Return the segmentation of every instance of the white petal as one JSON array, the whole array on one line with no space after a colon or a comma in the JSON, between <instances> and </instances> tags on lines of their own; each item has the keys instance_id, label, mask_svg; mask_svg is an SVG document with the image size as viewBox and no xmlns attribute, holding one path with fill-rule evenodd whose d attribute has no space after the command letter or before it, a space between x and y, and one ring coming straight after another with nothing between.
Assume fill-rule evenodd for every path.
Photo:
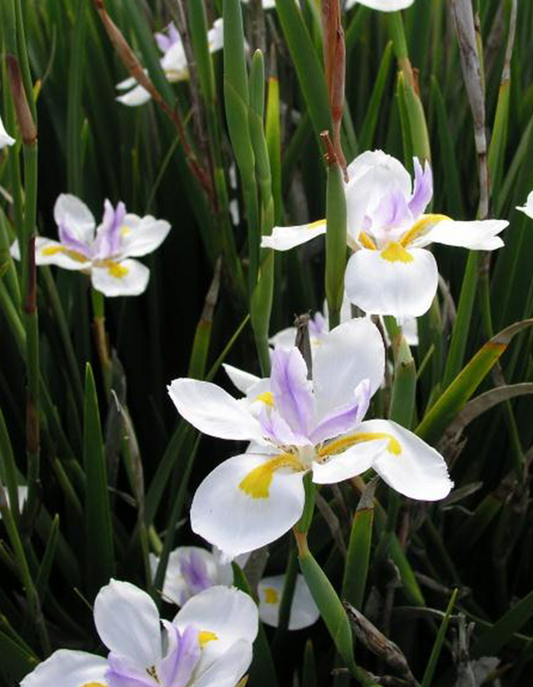
<instances>
[{"instance_id":1,"label":"white petal","mask_svg":"<svg viewBox=\"0 0 533 687\"><path fill-rule=\"evenodd\" d=\"M132 214L128 214L125 218L123 227L121 231L121 237L120 252L122 257L140 257L149 254L158 248L166 238L170 230L171 226L166 220L157 220L149 215L141 218Z\"/></svg>"},{"instance_id":2,"label":"white petal","mask_svg":"<svg viewBox=\"0 0 533 687\"><path fill-rule=\"evenodd\" d=\"M219 438L241 440L263 439L259 423L247 409L220 387L211 383L185 378L173 380L168 389L169 394L179 413L191 424L205 434Z\"/></svg>"},{"instance_id":3,"label":"white petal","mask_svg":"<svg viewBox=\"0 0 533 687\"><path fill-rule=\"evenodd\" d=\"M254 550L277 539L289 530L298 520L302 514L305 496L303 485L303 472L289 472L285 469L278 470L273 473L267 497L255 498L249 495L239 486L252 470L275 459L269 456L261 455L243 454L227 460L215 468L201 483L194 496L191 508L191 526L194 532L218 547L226 554L232 558L240 554Z\"/></svg>"},{"instance_id":4,"label":"white petal","mask_svg":"<svg viewBox=\"0 0 533 687\"><path fill-rule=\"evenodd\" d=\"M145 592L134 585L127 582L112 580L109 584L102 588L95 599L94 608L94 620L99 636L108 649L122 657L129 659L134 666L144 668L156 665L161 659L161 636L159 612L152 598Z\"/></svg>"},{"instance_id":5,"label":"white petal","mask_svg":"<svg viewBox=\"0 0 533 687\"><path fill-rule=\"evenodd\" d=\"M279 331L269 339L269 343L273 346L282 348L287 349L294 347L295 343L296 333L297 331L295 327L290 327Z\"/></svg>"},{"instance_id":6,"label":"white petal","mask_svg":"<svg viewBox=\"0 0 533 687\"><path fill-rule=\"evenodd\" d=\"M50 687L54 685L58 687L85 687L89 684L93 687L107 687L105 676L107 668L107 662L104 658L84 652L61 649L55 652L47 659L41 663L21 681L20 687Z\"/></svg>"},{"instance_id":7,"label":"white petal","mask_svg":"<svg viewBox=\"0 0 533 687\"><path fill-rule=\"evenodd\" d=\"M251 645L257 636L258 628L258 610L252 598L243 592L233 588L215 586L198 594L187 602L178 613L173 621L180 631L191 625L200 631L213 633L217 637L203 645L200 672L204 671L207 666L224 654L237 642L244 640Z\"/></svg>"},{"instance_id":8,"label":"white petal","mask_svg":"<svg viewBox=\"0 0 533 687\"><path fill-rule=\"evenodd\" d=\"M223 18L219 18L214 21L212 28L208 32L208 41L209 49L211 53L217 52L223 48Z\"/></svg>"},{"instance_id":9,"label":"white petal","mask_svg":"<svg viewBox=\"0 0 533 687\"><path fill-rule=\"evenodd\" d=\"M112 263L111 267L93 267L92 272L92 284L94 288L109 297L128 296L132 296L139 295L145 291L148 284L150 273L149 269L144 265L136 260L130 259L118 262L108 261Z\"/></svg>"},{"instance_id":10,"label":"white petal","mask_svg":"<svg viewBox=\"0 0 533 687\"><path fill-rule=\"evenodd\" d=\"M232 645L229 649L210 664L204 665L201 661L197 676L194 679L193 687L235 687L250 666L253 657L252 644L248 641L243 639Z\"/></svg>"},{"instance_id":11,"label":"white petal","mask_svg":"<svg viewBox=\"0 0 533 687\"><path fill-rule=\"evenodd\" d=\"M411 6L414 2L414 0L348 0L346 4L346 10L350 9L353 6L358 3L368 8L386 12L396 11L405 9Z\"/></svg>"},{"instance_id":12,"label":"white petal","mask_svg":"<svg viewBox=\"0 0 533 687\"><path fill-rule=\"evenodd\" d=\"M138 85L128 92L122 95L116 97L116 100L124 105L131 107L136 107L144 104L150 100L151 96L149 92L142 86Z\"/></svg>"},{"instance_id":13,"label":"white petal","mask_svg":"<svg viewBox=\"0 0 533 687\"><path fill-rule=\"evenodd\" d=\"M524 213L529 217L533 219L533 190L528 195L525 206L517 206L516 209Z\"/></svg>"},{"instance_id":14,"label":"white petal","mask_svg":"<svg viewBox=\"0 0 533 687\"><path fill-rule=\"evenodd\" d=\"M1 116L0 119L0 150L5 147L14 145L15 139L10 136L7 132L5 128Z\"/></svg>"},{"instance_id":15,"label":"white petal","mask_svg":"<svg viewBox=\"0 0 533 687\"><path fill-rule=\"evenodd\" d=\"M303 244L317 237L326 233L326 223L324 219L323 221L305 225L278 227L274 227L270 236L263 236L261 246L280 251L286 251Z\"/></svg>"},{"instance_id":16,"label":"white petal","mask_svg":"<svg viewBox=\"0 0 533 687\"><path fill-rule=\"evenodd\" d=\"M71 194L60 194L54 206L54 217L56 224L65 226L74 238L86 244L90 245L94 239L95 223L93 215L85 203L75 196Z\"/></svg>"},{"instance_id":17,"label":"white petal","mask_svg":"<svg viewBox=\"0 0 533 687\"><path fill-rule=\"evenodd\" d=\"M320 614L303 576L298 573L293 597L288 628L290 630L298 630L314 624L318 619ZM259 616L262 622L273 627L278 627L279 611L286 575L264 577L258 584L259 610Z\"/></svg>"},{"instance_id":18,"label":"white petal","mask_svg":"<svg viewBox=\"0 0 533 687\"><path fill-rule=\"evenodd\" d=\"M37 237L35 242L36 264L40 266L45 265L56 265L64 269L75 271L91 270L91 262L87 260L80 254L66 250L62 244L56 241L42 237ZM19 260L20 250L17 243L17 256L13 255L12 249L12 256Z\"/></svg>"},{"instance_id":19,"label":"white petal","mask_svg":"<svg viewBox=\"0 0 533 687\"><path fill-rule=\"evenodd\" d=\"M382 257L382 251L361 249L351 256L346 269L345 281L346 291L351 302L369 314L390 315L401 318L422 316L430 307L438 287L438 272L436 262L432 254L424 249L409 249L408 254L414 259L410 262L396 261L392 262Z\"/></svg>"},{"instance_id":20,"label":"white petal","mask_svg":"<svg viewBox=\"0 0 533 687\"><path fill-rule=\"evenodd\" d=\"M388 441L384 439L377 439L375 440L367 441L354 445L343 452L332 456L325 462L320 463L316 462L313 463L313 482L320 484L334 484L353 477L362 474L372 467L375 460L386 448ZM354 434L360 431L369 431L360 429L362 425L360 425L354 430Z\"/></svg>"},{"instance_id":21,"label":"white petal","mask_svg":"<svg viewBox=\"0 0 533 687\"><path fill-rule=\"evenodd\" d=\"M446 497L453 486L453 482L449 478L447 466L443 458L437 451L411 432L391 421L381 420L372 420L361 424L357 431L378 432L386 432L397 438L401 446L402 452L398 456L386 450L379 455L374 462L373 468L382 478L392 488L410 498L429 501L439 500Z\"/></svg>"},{"instance_id":22,"label":"white petal","mask_svg":"<svg viewBox=\"0 0 533 687\"><path fill-rule=\"evenodd\" d=\"M116 84L116 89L119 90L128 90L132 88L138 83L136 79L133 77L129 77Z\"/></svg>"},{"instance_id":23,"label":"white petal","mask_svg":"<svg viewBox=\"0 0 533 687\"><path fill-rule=\"evenodd\" d=\"M236 388L243 394L247 394L250 389L262 379L257 376L235 367L228 364L223 364L224 370Z\"/></svg>"},{"instance_id":24,"label":"white petal","mask_svg":"<svg viewBox=\"0 0 533 687\"><path fill-rule=\"evenodd\" d=\"M493 250L503 246L503 241L496 236L509 225L508 221L500 220L466 221L442 220L434 225L423 237L426 245L431 242L452 246L456 246L479 250Z\"/></svg>"},{"instance_id":25,"label":"white petal","mask_svg":"<svg viewBox=\"0 0 533 687\"><path fill-rule=\"evenodd\" d=\"M366 318L357 318L340 325L324 336L313 360L313 381L318 417L320 418L339 407L352 402L355 388L366 378L370 381L371 395L375 392L382 383L384 374L385 354L382 338L376 326Z\"/></svg>"}]
</instances>

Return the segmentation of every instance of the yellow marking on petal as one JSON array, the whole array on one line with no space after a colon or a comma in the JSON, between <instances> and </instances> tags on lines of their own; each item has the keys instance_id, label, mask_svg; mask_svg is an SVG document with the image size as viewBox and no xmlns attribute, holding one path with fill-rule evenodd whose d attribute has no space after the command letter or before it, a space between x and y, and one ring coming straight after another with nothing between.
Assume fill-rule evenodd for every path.
<instances>
[{"instance_id":1,"label":"yellow marking on petal","mask_svg":"<svg viewBox=\"0 0 533 687\"><path fill-rule=\"evenodd\" d=\"M270 604L277 604L279 601L279 592L275 589L267 586L264 590L265 599L265 603Z\"/></svg>"},{"instance_id":2,"label":"yellow marking on petal","mask_svg":"<svg viewBox=\"0 0 533 687\"><path fill-rule=\"evenodd\" d=\"M218 640L218 636L214 632L210 631L200 631L198 634L198 640L201 648L205 647L209 642Z\"/></svg>"},{"instance_id":3,"label":"yellow marking on petal","mask_svg":"<svg viewBox=\"0 0 533 687\"><path fill-rule=\"evenodd\" d=\"M308 225L308 229L313 229L318 228L326 224L326 219L322 219L311 223Z\"/></svg>"},{"instance_id":4,"label":"yellow marking on petal","mask_svg":"<svg viewBox=\"0 0 533 687\"><path fill-rule=\"evenodd\" d=\"M47 246L40 251L43 256L50 256L55 255L59 253L63 253L72 259L82 263L88 261L86 257L82 254L76 251L70 250L62 246Z\"/></svg>"},{"instance_id":5,"label":"yellow marking on petal","mask_svg":"<svg viewBox=\"0 0 533 687\"><path fill-rule=\"evenodd\" d=\"M390 262L395 262L410 263L414 261L414 259L410 253L398 242L390 242L386 248L382 250L380 254L382 258Z\"/></svg>"},{"instance_id":6,"label":"yellow marking on petal","mask_svg":"<svg viewBox=\"0 0 533 687\"><path fill-rule=\"evenodd\" d=\"M91 682L89 683L85 683L80 687L108 687L102 683L96 682Z\"/></svg>"},{"instance_id":7,"label":"yellow marking on petal","mask_svg":"<svg viewBox=\"0 0 533 687\"><path fill-rule=\"evenodd\" d=\"M125 225L121 227L120 232L121 236L125 237L131 234L132 230L131 228Z\"/></svg>"},{"instance_id":8,"label":"yellow marking on petal","mask_svg":"<svg viewBox=\"0 0 533 687\"><path fill-rule=\"evenodd\" d=\"M390 434L385 432L360 432L336 440L332 442L318 451L319 458L324 458L341 453L353 446L357 444L369 441L384 439L388 440L387 450L391 453L397 456L402 453L402 448L400 443L397 438Z\"/></svg>"},{"instance_id":9,"label":"yellow marking on petal","mask_svg":"<svg viewBox=\"0 0 533 687\"><path fill-rule=\"evenodd\" d=\"M270 494L270 488L274 473L277 470L286 467L292 468L296 472L305 471L304 467L294 455L289 453L285 453L256 467L247 474L241 481L238 486L243 492L254 499L262 499L269 498Z\"/></svg>"},{"instance_id":10,"label":"yellow marking on petal","mask_svg":"<svg viewBox=\"0 0 533 687\"><path fill-rule=\"evenodd\" d=\"M377 250L377 247L374 241L364 232L360 232L359 236L359 240L364 247L371 250Z\"/></svg>"},{"instance_id":11,"label":"yellow marking on petal","mask_svg":"<svg viewBox=\"0 0 533 687\"><path fill-rule=\"evenodd\" d=\"M274 407L274 397L272 392L264 392L256 397L255 401L259 401L264 403L266 405L272 407Z\"/></svg>"},{"instance_id":12,"label":"yellow marking on petal","mask_svg":"<svg viewBox=\"0 0 533 687\"><path fill-rule=\"evenodd\" d=\"M415 239L424 234L433 225L441 221L450 219L448 216L440 214L429 214L424 216L412 225L410 229L404 234L400 240L400 244L405 247L411 243Z\"/></svg>"},{"instance_id":13,"label":"yellow marking on petal","mask_svg":"<svg viewBox=\"0 0 533 687\"><path fill-rule=\"evenodd\" d=\"M102 266L106 268L112 277L120 279L125 277L129 272L128 268L115 261L111 260L104 260Z\"/></svg>"}]
</instances>

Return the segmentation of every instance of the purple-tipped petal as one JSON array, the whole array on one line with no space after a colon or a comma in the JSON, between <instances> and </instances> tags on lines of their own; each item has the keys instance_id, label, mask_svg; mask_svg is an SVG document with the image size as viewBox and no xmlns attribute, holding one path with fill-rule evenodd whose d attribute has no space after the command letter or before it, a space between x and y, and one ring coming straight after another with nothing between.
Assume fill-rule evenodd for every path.
<instances>
[{"instance_id":1,"label":"purple-tipped petal","mask_svg":"<svg viewBox=\"0 0 533 687\"><path fill-rule=\"evenodd\" d=\"M90 260L91 258L91 250L89 246L75 237L64 224L60 224L58 228L59 237L61 244L67 249L79 253Z\"/></svg>"},{"instance_id":2,"label":"purple-tipped petal","mask_svg":"<svg viewBox=\"0 0 533 687\"><path fill-rule=\"evenodd\" d=\"M170 687L183 687L188 684L200 657L200 648L198 640L198 630L191 626L186 627L181 634L176 626L170 623L165 623L169 637L169 643L171 646L171 650L162 662L159 671L159 675L162 685Z\"/></svg>"},{"instance_id":3,"label":"purple-tipped petal","mask_svg":"<svg viewBox=\"0 0 533 687\"><path fill-rule=\"evenodd\" d=\"M124 202L119 202L114 209L109 200L106 199L104 203L104 214L102 224L98 230L97 243L97 257L100 259L106 259L118 255L121 242L121 231L126 214L126 208Z\"/></svg>"},{"instance_id":4,"label":"purple-tipped petal","mask_svg":"<svg viewBox=\"0 0 533 687\"><path fill-rule=\"evenodd\" d=\"M307 437L293 431L281 415L275 410L270 410L263 408L258 418L261 428L264 437L268 439L278 446L295 445L306 445L310 443Z\"/></svg>"},{"instance_id":5,"label":"purple-tipped petal","mask_svg":"<svg viewBox=\"0 0 533 687\"><path fill-rule=\"evenodd\" d=\"M427 161L423 169L417 157L413 159L415 174L415 179L413 193L409 202L409 208L412 214L415 221L424 211L431 199L433 194L433 180L431 167Z\"/></svg>"},{"instance_id":6,"label":"purple-tipped petal","mask_svg":"<svg viewBox=\"0 0 533 687\"><path fill-rule=\"evenodd\" d=\"M371 396L370 380L364 379L357 387L354 393L355 398L353 403L347 404L338 408L323 419L314 430L310 437L311 441L316 445L326 440L348 432L358 425L363 419L368 409Z\"/></svg>"},{"instance_id":7,"label":"purple-tipped petal","mask_svg":"<svg viewBox=\"0 0 533 687\"><path fill-rule=\"evenodd\" d=\"M301 353L295 348L290 349L276 349L272 356L271 390L274 396L274 404L276 409L290 427L293 432L300 435L307 436L314 420L314 401L307 375L307 367Z\"/></svg>"},{"instance_id":8,"label":"purple-tipped petal","mask_svg":"<svg viewBox=\"0 0 533 687\"><path fill-rule=\"evenodd\" d=\"M207 567L204 560L197 551L192 550L189 556L184 556L180 561L180 570L183 577L190 589L193 595L198 593L213 586L213 582L208 574Z\"/></svg>"},{"instance_id":9,"label":"purple-tipped petal","mask_svg":"<svg viewBox=\"0 0 533 687\"><path fill-rule=\"evenodd\" d=\"M393 186L388 193L384 195L372 215L373 224L372 231L380 228L385 229L394 229L406 224L412 220L412 215L409 207L407 203L407 199L402 190L397 186Z\"/></svg>"},{"instance_id":10,"label":"purple-tipped petal","mask_svg":"<svg viewBox=\"0 0 533 687\"><path fill-rule=\"evenodd\" d=\"M111 652L108 657L108 669L105 676L108 687L153 687L157 684L155 680L150 677L149 674L131 666L126 659Z\"/></svg>"}]
</instances>

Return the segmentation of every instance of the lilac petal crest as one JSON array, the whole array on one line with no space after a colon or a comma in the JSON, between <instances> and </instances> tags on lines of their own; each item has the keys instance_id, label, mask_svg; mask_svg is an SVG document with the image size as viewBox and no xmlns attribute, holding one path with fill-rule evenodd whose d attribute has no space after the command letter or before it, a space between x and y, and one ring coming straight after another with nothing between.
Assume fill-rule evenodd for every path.
<instances>
[{"instance_id":1,"label":"lilac petal crest","mask_svg":"<svg viewBox=\"0 0 533 687\"><path fill-rule=\"evenodd\" d=\"M101 259L109 258L118 254L121 242L121 230L126 214L126 209L125 205L122 201L117 204L116 208L113 207L109 200L106 199L104 203L104 214L102 224L99 230L97 240L97 247L98 257Z\"/></svg>"},{"instance_id":2,"label":"lilac petal crest","mask_svg":"<svg viewBox=\"0 0 533 687\"><path fill-rule=\"evenodd\" d=\"M205 561L197 551L193 550L188 557L184 555L180 561L180 570L183 577L193 595L198 593L213 586L213 582L209 576Z\"/></svg>"},{"instance_id":3,"label":"lilac petal crest","mask_svg":"<svg viewBox=\"0 0 533 687\"><path fill-rule=\"evenodd\" d=\"M168 639L172 648L162 662L159 668L159 677L163 686L167 687L183 687L189 683L192 674L199 660L201 651L198 640L198 631L192 626L188 626L181 634L176 626L170 623L166 623L167 633L174 635Z\"/></svg>"},{"instance_id":4,"label":"lilac petal crest","mask_svg":"<svg viewBox=\"0 0 533 687\"><path fill-rule=\"evenodd\" d=\"M336 409L322 420L314 430L310 438L315 446L327 439L333 438L351 431L360 424L366 414L369 406L371 395L370 381L366 379L359 383L354 392L354 400L351 404L346 404Z\"/></svg>"},{"instance_id":5,"label":"lilac petal crest","mask_svg":"<svg viewBox=\"0 0 533 687\"><path fill-rule=\"evenodd\" d=\"M412 221L412 215L405 196L402 190L396 185L385 195L381 199L377 207L372 214L373 224L373 229L380 228L396 228Z\"/></svg>"},{"instance_id":6,"label":"lilac petal crest","mask_svg":"<svg viewBox=\"0 0 533 687\"><path fill-rule=\"evenodd\" d=\"M415 177L413 193L409 202L409 208L415 221L425 210L433 195L433 183L432 170L427 160L423 170L418 158L413 158Z\"/></svg>"},{"instance_id":7,"label":"lilac petal crest","mask_svg":"<svg viewBox=\"0 0 533 687\"><path fill-rule=\"evenodd\" d=\"M309 332L311 336L318 338L322 336L328 332L328 328L326 319L321 312L316 312L314 318L309 320Z\"/></svg>"},{"instance_id":8,"label":"lilac petal crest","mask_svg":"<svg viewBox=\"0 0 533 687\"><path fill-rule=\"evenodd\" d=\"M130 662L126 659L111 652L108 656L108 664L109 668L106 672L105 677L108 687L155 687L157 684L156 680L147 673L142 671L135 667L131 666Z\"/></svg>"},{"instance_id":9,"label":"lilac petal crest","mask_svg":"<svg viewBox=\"0 0 533 687\"><path fill-rule=\"evenodd\" d=\"M271 389L273 393L275 407L294 433L307 437L312 426L314 418L314 401L307 375L307 367L301 354L296 347L289 349L276 348L272 356Z\"/></svg>"},{"instance_id":10,"label":"lilac petal crest","mask_svg":"<svg viewBox=\"0 0 533 687\"><path fill-rule=\"evenodd\" d=\"M76 239L65 225L61 224L58 228L59 239L61 243L66 249L80 253L89 260L91 259L91 250L88 245L78 239Z\"/></svg>"},{"instance_id":11,"label":"lilac petal crest","mask_svg":"<svg viewBox=\"0 0 533 687\"><path fill-rule=\"evenodd\" d=\"M311 443L307 437L293 431L285 420L275 409L271 410L263 408L258 418L264 436L278 446L297 445L307 445Z\"/></svg>"}]
</instances>

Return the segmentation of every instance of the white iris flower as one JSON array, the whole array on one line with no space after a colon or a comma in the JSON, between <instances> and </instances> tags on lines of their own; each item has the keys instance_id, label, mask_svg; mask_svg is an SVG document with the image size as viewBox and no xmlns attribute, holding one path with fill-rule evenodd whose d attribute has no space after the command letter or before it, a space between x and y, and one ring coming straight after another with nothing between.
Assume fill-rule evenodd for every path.
<instances>
[{"instance_id":1,"label":"white iris flower","mask_svg":"<svg viewBox=\"0 0 533 687\"><path fill-rule=\"evenodd\" d=\"M161 67L168 81L172 83L188 80L189 74L187 60L182 39L175 25L171 22L164 32L156 33L155 38L159 48L163 55L160 60ZM139 106L149 101L151 97L147 90L138 84L134 77L130 77L117 84L116 89L126 92L115 99L125 105L134 107ZM220 18L214 21L213 27L208 31L208 45L211 53L221 50L223 46L223 20Z\"/></svg>"},{"instance_id":2,"label":"white iris flower","mask_svg":"<svg viewBox=\"0 0 533 687\"><path fill-rule=\"evenodd\" d=\"M63 194L58 197L54 209L54 217L58 227L59 241L41 237L36 238L36 265L56 265L62 268L90 274L93 287L108 297L140 295L146 289L149 278L149 269L140 262L131 258L145 256L159 247L170 231L170 224L164 220L157 220L151 216L140 217L127 212L124 203L119 202L115 209L107 199L104 204L104 215L101 223L97 228L94 217L86 205L74 195ZM11 248L11 254L16 259L20 259L20 247L16 241Z\"/></svg>"},{"instance_id":3,"label":"white iris flower","mask_svg":"<svg viewBox=\"0 0 533 687\"><path fill-rule=\"evenodd\" d=\"M385 359L384 345L378 328L368 320L360 318L340 325L324 336L313 358L313 381L308 380L306 364L298 349L277 348L273 353L271 378L262 380L241 371L231 377L245 395L239 401L215 384L189 379L176 379L169 387L169 394L181 415L203 433L220 438L253 442L250 451L224 461L204 479L194 496L191 511L191 529L231 557L256 549L277 539L297 523L302 514L305 500L303 477L311 471L313 482L321 484L336 483L373 469L393 488L411 498L431 501L445 498L452 486L444 460L440 454L411 432L391 421L381 420L363 421L372 396L383 380Z\"/></svg>"},{"instance_id":4,"label":"white iris flower","mask_svg":"<svg viewBox=\"0 0 533 687\"><path fill-rule=\"evenodd\" d=\"M0 119L0 150L5 147L14 145L15 139L10 136L7 132L5 128L1 116Z\"/></svg>"},{"instance_id":5,"label":"white iris flower","mask_svg":"<svg viewBox=\"0 0 533 687\"><path fill-rule=\"evenodd\" d=\"M247 670L252 660L252 645L258 630L258 614L256 605L249 596L234 588L213 587L199 594L185 604L172 622L160 619L158 609L150 596L130 583L113 580L97 594L94 606L94 621L101 640L109 652L106 658L80 651L58 650L22 680L20 687L49 687L54 684L63 687L190 687L234 687Z\"/></svg>"},{"instance_id":6,"label":"white iris flower","mask_svg":"<svg viewBox=\"0 0 533 687\"><path fill-rule=\"evenodd\" d=\"M438 287L438 271L435 257L425 248L432 242L478 250L492 251L503 246L503 242L497 235L510 224L503 220L455 221L443 215L423 213L433 196L433 182L431 168L427 162L424 168L414 159L415 176L414 185L408 172L397 159L380 151L371 151L358 156L348 167L349 182L346 187L348 245L354 252L346 266L345 289L350 301L369 314L390 315L402 319L421 316L429 309ZM311 224L288 227L275 227L271 236L262 238L262 246L284 251L302 244L326 232L326 220L320 220Z\"/></svg>"}]
</instances>

